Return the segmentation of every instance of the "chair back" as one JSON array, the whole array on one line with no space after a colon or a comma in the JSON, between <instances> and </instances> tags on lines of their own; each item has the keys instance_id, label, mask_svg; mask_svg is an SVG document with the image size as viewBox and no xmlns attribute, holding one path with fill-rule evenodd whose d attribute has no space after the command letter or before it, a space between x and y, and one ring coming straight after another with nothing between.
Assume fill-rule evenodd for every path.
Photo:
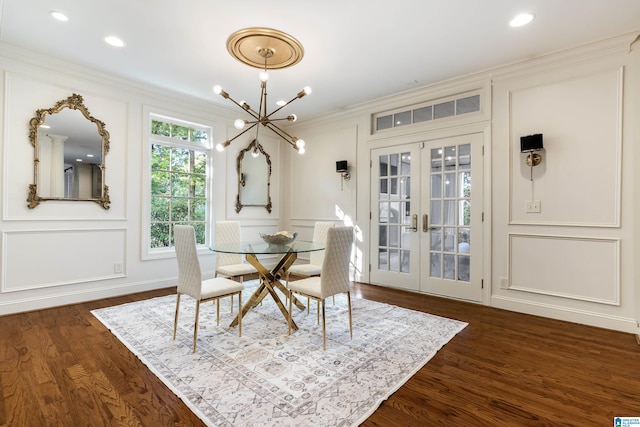
<instances>
[{"instance_id":1,"label":"chair back","mask_svg":"<svg viewBox=\"0 0 640 427\"><path fill-rule=\"evenodd\" d=\"M195 231L192 226L178 225L174 225L174 232L175 251L178 264L178 279L177 290L179 293L186 294L200 300L202 283L202 275L196 248Z\"/></svg>"},{"instance_id":2,"label":"chair back","mask_svg":"<svg viewBox=\"0 0 640 427\"><path fill-rule=\"evenodd\" d=\"M215 244L221 244L239 242L241 241L240 224L238 221L217 221L215 229ZM222 266L240 264L244 263L242 254L237 254L219 253L216 253L216 268Z\"/></svg>"},{"instance_id":3,"label":"chair back","mask_svg":"<svg viewBox=\"0 0 640 427\"><path fill-rule=\"evenodd\" d=\"M327 235L327 231L336 225L332 222L316 222L314 226L313 241L316 242L326 243ZM318 266L322 266L325 256L325 251L323 250L321 251L315 251L310 253L310 259L309 263Z\"/></svg>"},{"instance_id":4,"label":"chair back","mask_svg":"<svg viewBox=\"0 0 640 427\"><path fill-rule=\"evenodd\" d=\"M324 298L340 293L348 292L350 288L350 278L349 271L353 242L353 227L331 227L327 232L327 242L325 252L325 257L322 266L322 273L320 277L321 283L321 297Z\"/></svg>"}]
</instances>

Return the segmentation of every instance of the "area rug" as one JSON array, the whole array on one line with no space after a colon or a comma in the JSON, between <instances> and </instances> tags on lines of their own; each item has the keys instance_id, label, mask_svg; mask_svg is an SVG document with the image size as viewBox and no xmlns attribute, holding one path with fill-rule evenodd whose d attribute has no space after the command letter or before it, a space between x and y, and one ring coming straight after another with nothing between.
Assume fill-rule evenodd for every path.
<instances>
[{"instance_id":1,"label":"area rug","mask_svg":"<svg viewBox=\"0 0 640 427\"><path fill-rule=\"evenodd\" d=\"M221 301L220 326L216 326L215 303L201 305L197 349L196 353L192 353L195 301L186 296L181 299L179 326L176 341L172 340L176 296L172 295L96 310L91 312L197 414L209 426L355 426L363 422L386 399L432 358L437 351L465 327L466 323L376 302L352 297L353 340L349 336L346 296L336 296L335 305L329 299L326 306L327 332L327 351L322 350L322 331L317 322L314 302L309 313L294 308L294 319L300 329L289 335L284 318L270 297L243 318L243 335L238 338L238 328L228 326L237 312L237 298L232 315L228 299ZM243 301L248 300L252 290L243 291Z\"/></svg>"}]
</instances>

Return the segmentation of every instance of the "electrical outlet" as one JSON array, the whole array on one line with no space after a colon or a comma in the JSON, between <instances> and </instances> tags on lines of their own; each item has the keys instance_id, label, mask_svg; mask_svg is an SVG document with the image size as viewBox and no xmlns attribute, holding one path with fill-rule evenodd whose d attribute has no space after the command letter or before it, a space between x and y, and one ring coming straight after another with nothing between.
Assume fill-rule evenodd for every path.
<instances>
[{"instance_id":1,"label":"electrical outlet","mask_svg":"<svg viewBox=\"0 0 640 427\"><path fill-rule=\"evenodd\" d=\"M540 213L541 211L541 201L539 200L530 200L526 202L526 212L529 213Z\"/></svg>"},{"instance_id":2,"label":"electrical outlet","mask_svg":"<svg viewBox=\"0 0 640 427\"><path fill-rule=\"evenodd\" d=\"M114 273L122 273L123 271L123 265L121 262L117 262L115 263L114 264Z\"/></svg>"}]
</instances>

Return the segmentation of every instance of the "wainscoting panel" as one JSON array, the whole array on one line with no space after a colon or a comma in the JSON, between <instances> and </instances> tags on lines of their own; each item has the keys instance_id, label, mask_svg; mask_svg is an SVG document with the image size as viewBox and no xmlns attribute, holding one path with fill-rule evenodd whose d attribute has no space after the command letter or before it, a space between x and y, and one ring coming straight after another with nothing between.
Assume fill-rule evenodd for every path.
<instances>
[{"instance_id":1,"label":"wainscoting panel","mask_svg":"<svg viewBox=\"0 0 640 427\"><path fill-rule=\"evenodd\" d=\"M509 252L510 256L509 277L509 289L612 305L620 305L620 239L586 238L523 234L509 234Z\"/></svg>"},{"instance_id":2,"label":"wainscoting panel","mask_svg":"<svg viewBox=\"0 0 640 427\"><path fill-rule=\"evenodd\" d=\"M11 231L2 233L3 272L1 292L9 292L45 288L77 283L124 277L126 270L126 229L85 229L81 230L43 230Z\"/></svg>"},{"instance_id":3,"label":"wainscoting panel","mask_svg":"<svg viewBox=\"0 0 640 427\"><path fill-rule=\"evenodd\" d=\"M127 117L129 105L124 102L70 88L62 84L53 84L16 73L6 73L5 111L4 148L2 170L3 177L2 200L2 219L6 221L31 221L64 220L87 221L94 220L105 221L123 220L126 216L127 187L126 183L127 153ZM108 211L93 202L61 201L45 201L32 210L28 208L27 197L29 193L29 185L34 183L34 149L29 140L29 121L34 117L36 110L54 107L56 102L67 98L75 92L83 96L85 104L92 116L105 123L105 128L110 134L110 149L104 160L105 168L105 184L109 187L110 207ZM47 169L42 168L41 173Z\"/></svg>"},{"instance_id":4,"label":"wainscoting panel","mask_svg":"<svg viewBox=\"0 0 640 427\"><path fill-rule=\"evenodd\" d=\"M531 87L510 89L509 110L511 162L510 224L540 224L593 227L620 227L621 197L622 113L623 67L564 81L549 82ZM526 153L520 153L520 139L523 135L543 134L544 150L540 152L542 163L532 169L525 164ZM527 211L527 201L538 201L538 212Z\"/></svg>"},{"instance_id":5,"label":"wainscoting panel","mask_svg":"<svg viewBox=\"0 0 640 427\"><path fill-rule=\"evenodd\" d=\"M307 152L303 157L291 149L289 154L292 158L291 174L289 178L289 184L293 198L290 208L290 220L296 222L313 220L317 218L328 221L335 221L342 220L345 212L355 212L354 202L357 188L355 162L356 155L355 144L357 140L357 129L355 125L322 133L315 133L311 130L304 129L304 138L308 141ZM342 182L341 174L335 172L336 168L336 161L347 160L351 175L350 180ZM307 203L303 200L312 200L312 203Z\"/></svg>"}]
</instances>

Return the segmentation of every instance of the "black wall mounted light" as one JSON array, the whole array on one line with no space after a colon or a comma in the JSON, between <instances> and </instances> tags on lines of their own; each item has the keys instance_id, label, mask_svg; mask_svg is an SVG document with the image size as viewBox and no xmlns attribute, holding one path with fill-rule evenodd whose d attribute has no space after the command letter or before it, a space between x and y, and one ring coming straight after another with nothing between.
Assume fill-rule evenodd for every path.
<instances>
[{"instance_id":1,"label":"black wall mounted light","mask_svg":"<svg viewBox=\"0 0 640 427\"><path fill-rule=\"evenodd\" d=\"M542 160L542 156L536 152L544 150L543 143L543 134L531 134L533 135L523 136L520 139L521 153L528 153L525 159L525 163L531 168L531 173L530 178L532 182L533 179L533 167L539 165Z\"/></svg>"},{"instance_id":2,"label":"black wall mounted light","mask_svg":"<svg viewBox=\"0 0 640 427\"><path fill-rule=\"evenodd\" d=\"M341 191L343 188L343 182L346 181L350 180L351 175L348 169L348 163L346 160L336 161L336 172L341 174Z\"/></svg>"}]
</instances>

